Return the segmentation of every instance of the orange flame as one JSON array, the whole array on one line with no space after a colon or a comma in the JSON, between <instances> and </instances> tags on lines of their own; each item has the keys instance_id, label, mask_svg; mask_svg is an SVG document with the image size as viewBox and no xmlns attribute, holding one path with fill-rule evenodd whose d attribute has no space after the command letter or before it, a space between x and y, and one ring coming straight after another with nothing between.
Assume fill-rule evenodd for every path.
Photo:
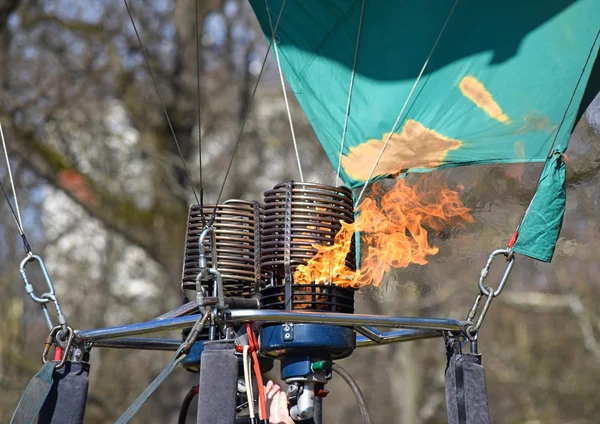
<instances>
[{"instance_id":1,"label":"orange flame","mask_svg":"<svg viewBox=\"0 0 600 424\"><path fill-rule=\"evenodd\" d=\"M464 207L459 197L459 193L431 182L437 179L423 177L412 187L408 186L404 179L398 179L393 187L384 194L380 183L375 184L373 192L375 198L380 197L379 202L371 198L367 198L360 204L356 221L351 224L341 222L342 226L331 246L313 245L317 250L315 256L304 265L299 265L294 275L294 282L300 284L324 284L331 283L342 286L359 287L371 284L377 287L381 282L385 273L393 268L403 268L412 263L423 265L427 263L426 256L438 254L438 247L430 245L428 238L428 231L440 232L449 225L460 225L464 222L474 222L469 208ZM350 249L354 233L360 233L363 252L360 270L354 272L346 266L345 259Z\"/></svg>"}]
</instances>

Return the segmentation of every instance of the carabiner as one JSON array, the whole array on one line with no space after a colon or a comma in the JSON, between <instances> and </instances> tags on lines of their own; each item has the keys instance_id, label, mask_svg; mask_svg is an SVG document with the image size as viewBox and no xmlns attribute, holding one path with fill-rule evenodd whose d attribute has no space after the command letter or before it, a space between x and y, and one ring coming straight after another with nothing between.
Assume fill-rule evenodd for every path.
<instances>
[{"instance_id":1,"label":"carabiner","mask_svg":"<svg viewBox=\"0 0 600 424\"><path fill-rule=\"evenodd\" d=\"M495 296L495 292L490 288L486 288L489 294L482 310L475 324L469 324L465 330L466 334L470 337L475 337L481 326ZM470 323L475 317L482 294L479 294L477 299L469 315L468 320Z\"/></svg>"},{"instance_id":2,"label":"carabiner","mask_svg":"<svg viewBox=\"0 0 600 424\"><path fill-rule=\"evenodd\" d=\"M502 291L506 283L514 265L515 259L514 255L511 249L499 249L492 252L484 268L482 269L479 280L479 287L481 294L490 297L490 296L497 297ZM490 268L496 256L501 254L504 255L508 262L508 264L503 276L496 290L488 289L485 285L485 280L489 273Z\"/></svg>"},{"instance_id":3,"label":"carabiner","mask_svg":"<svg viewBox=\"0 0 600 424\"><path fill-rule=\"evenodd\" d=\"M212 266L215 267L216 260L216 248L214 247L216 244L214 232L212 227L205 227L200 235L198 243L199 259L198 265L200 270L195 280L196 292L196 299L202 314L204 312L203 301L203 291L202 282L207 281L211 278L211 274L208 271L207 267L208 267L204 249L204 241L207 236L211 236L211 245L210 247Z\"/></svg>"},{"instance_id":4,"label":"carabiner","mask_svg":"<svg viewBox=\"0 0 600 424\"><path fill-rule=\"evenodd\" d=\"M52 344L56 342L58 343L55 339L60 331L63 329L60 325L52 328L44 344L44 348L42 354L42 362L45 364L47 360L48 353ZM74 332L71 327L67 326L66 328L67 334L67 339L66 344L63 350L63 354L61 360L54 369L61 369L65 364L69 354L74 338Z\"/></svg>"},{"instance_id":5,"label":"carabiner","mask_svg":"<svg viewBox=\"0 0 600 424\"><path fill-rule=\"evenodd\" d=\"M223 279L221 274L215 267L211 267L213 268L208 269L208 273L214 277L213 296L217 297L218 301L218 307L222 309L225 308L224 293Z\"/></svg>"},{"instance_id":6,"label":"carabiner","mask_svg":"<svg viewBox=\"0 0 600 424\"><path fill-rule=\"evenodd\" d=\"M38 263L43 274L48 290L45 294L53 296L55 295L54 287L48 273L43 261L40 256L34 255L29 255L24 258L20 265L20 272L25 285L25 290L33 300L37 303L43 304L47 303L52 300L47 298L42 297L38 297L35 293L34 289L27 276L25 269L28 263L34 261Z\"/></svg>"},{"instance_id":7,"label":"carabiner","mask_svg":"<svg viewBox=\"0 0 600 424\"><path fill-rule=\"evenodd\" d=\"M204 240L209 234L211 238L210 240L211 244L210 245L212 267L217 267L216 248L216 240L214 232L212 227L205 227L202 232L199 238L198 244L199 254L199 265L201 272L206 273L207 263L204 251Z\"/></svg>"}]
</instances>

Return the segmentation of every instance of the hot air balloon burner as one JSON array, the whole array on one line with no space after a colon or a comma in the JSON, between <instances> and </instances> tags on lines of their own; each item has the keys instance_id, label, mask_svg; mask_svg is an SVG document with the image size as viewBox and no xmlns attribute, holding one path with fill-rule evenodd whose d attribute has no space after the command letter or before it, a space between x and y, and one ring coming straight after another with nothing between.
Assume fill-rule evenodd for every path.
<instances>
[{"instance_id":1,"label":"hot air balloon burner","mask_svg":"<svg viewBox=\"0 0 600 424\"><path fill-rule=\"evenodd\" d=\"M262 309L273 309L290 311L354 313L354 289L337 286L331 283L319 284L314 281L309 284L294 284L294 275L299 265L306 265L318 251L313 245L331 246L342 226L340 222L352 223L354 218L352 191L345 187L335 187L312 183L287 182L276 185L272 190L266 191L264 197L264 220L262 236L261 263L262 271L267 277L266 286L260 290L259 300ZM331 377L331 360L348 357L355 348L355 334L353 328L309 323L265 324L260 331L260 345L262 354L281 359L281 378L290 385L290 397L295 404L291 411L294 419L310 419L313 414L315 397L326 393L323 386ZM353 246L346 256L346 265L351 269L355 269L355 252Z\"/></svg>"},{"instance_id":2,"label":"hot air balloon burner","mask_svg":"<svg viewBox=\"0 0 600 424\"><path fill-rule=\"evenodd\" d=\"M239 200L229 200L217 206L204 204L203 211L205 220L203 224L200 205L190 205L188 216L182 278L182 290L185 298L184 302L194 299L203 304L207 297L217 298L220 305L226 299L230 308L236 308L236 303L241 303L242 298L248 299L257 294L259 288L257 282L261 281L260 266L260 228L262 220L262 209L259 203ZM205 341L216 336L216 328L211 320L211 327L207 326L184 360L183 367L192 372L198 372ZM189 330L184 330L181 336L186 337ZM190 313L199 311L197 307Z\"/></svg>"},{"instance_id":3,"label":"hot air balloon burner","mask_svg":"<svg viewBox=\"0 0 600 424\"><path fill-rule=\"evenodd\" d=\"M293 275L299 265L304 265L318 253L314 245L329 246L334 244L335 237L342 227L340 221L351 224L354 220L352 192L348 187L335 187L312 183L291 182L279 184L264 193L264 222L261 245L261 268L268 276L267 285L281 285L290 286L293 282ZM347 268L355 269L355 252L353 244L345 259ZM287 305L285 309L290 309L292 305ZM286 297L291 297L289 290ZM301 308L298 303L294 308Z\"/></svg>"},{"instance_id":4,"label":"hot air balloon burner","mask_svg":"<svg viewBox=\"0 0 600 424\"><path fill-rule=\"evenodd\" d=\"M201 288L210 295L215 294L214 285L219 276L223 281L223 296L250 297L258 292L257 281L261 281L260 262L260 229L262 218L262 211L259 203L237 200L228 200L215 209L215 205L204 205L205 222L209 223L215 213L214 221L209 232L203 225L199 205L191 205L189 210L186 237L182 282L182 288L187 300L196 298L198 275L203 274L199 280ZM219 275L211 270L216 269Z\"/></svg>"}]
</instances>

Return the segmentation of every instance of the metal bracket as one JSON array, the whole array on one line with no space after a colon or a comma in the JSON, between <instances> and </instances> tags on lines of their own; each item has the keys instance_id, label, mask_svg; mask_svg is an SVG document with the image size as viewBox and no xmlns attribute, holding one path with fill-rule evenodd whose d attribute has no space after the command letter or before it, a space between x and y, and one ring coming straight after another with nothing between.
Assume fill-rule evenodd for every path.
<instances>
[{"instance_id":1,"label":"metal bracket","mask_svg":"<svg viewBox=\"0 0 600 424\"><path fill-rule=\"evenodd\" d=\"M283 340L286 341L293 341L294 339L294 324L292 323L285 323L282 328L283 332Z\"/></svg>"}]
</instances>

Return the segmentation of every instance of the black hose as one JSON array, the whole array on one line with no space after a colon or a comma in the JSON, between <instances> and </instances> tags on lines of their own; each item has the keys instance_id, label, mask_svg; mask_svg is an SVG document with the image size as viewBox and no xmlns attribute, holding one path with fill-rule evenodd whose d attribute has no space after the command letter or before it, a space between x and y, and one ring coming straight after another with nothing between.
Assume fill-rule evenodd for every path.
<instances>
[{"instance_id":1,"label":"black hose","mask_svg":"<svg viewBox=\"0 0 600 424\"><path fill-rule=\"evenodd\" d=\"M178 420L178 424L185 424L189 408L192 401L199 391L199 387L200 386L196 385L189 390L185 397L181 406Z\"/></svg>"},{"instance_id":2,"label":"black hose","mask_svg":"<svg viewBox=\"0 0 600 424\"><path fill-rule=\"evenodd\" d=\"M348 384L350 388L353 392L356 398L363 420L363 424L371 424L371 421L364 397L358 385L354 379L344 368L337 364L332 364L332 370L338 374Z\"/></svg>"}]
</instances>

